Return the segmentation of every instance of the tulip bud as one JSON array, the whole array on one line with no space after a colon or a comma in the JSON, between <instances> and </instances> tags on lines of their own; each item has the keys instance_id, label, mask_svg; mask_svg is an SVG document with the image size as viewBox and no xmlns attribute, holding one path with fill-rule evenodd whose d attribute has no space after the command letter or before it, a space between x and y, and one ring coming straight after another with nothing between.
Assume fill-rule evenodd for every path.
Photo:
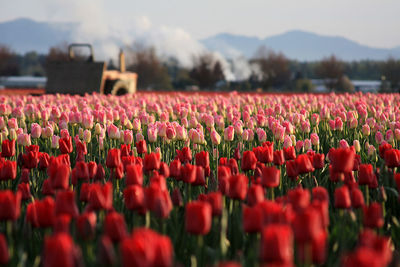
<instances>
[{"instance_id":1,"label":"tulip bud","mask_svg":"<svg viewBox=\"0 0 400 267\"><path fill-rule=\"evenodd\" d=\"M224 140L227 141L233 141L234 137L234 127L232 126L227 126L229 127L225 128L224 133Z\"/></svg>"},{"instance_id":2,"label":"tulip bud","mask_svg":"<svg viewBox=\"0 0 400 267\"><path fill-rule=\"evenodd\" d=\"M371 144L368 148L368 155L369 157L373 157L375 154L376 150L374 146L372 145Z\"/></svg>"},{"instance_id":3,"label":"tulip bud","mask_svg":"<svg viewBox=\"0 0 400 267\"><path fill-rule=\"evenodd\" d=\"M368 124L364 124L362 127L362 132L364 136L369 136L370 134L370 128Z\"/></svg>"},{"instance_id":4,"label":"tulip bud","mask_svg":"<svg viewBox=\"0 0 400 267\"><path fill-rule=\"evenodd\" d=\"M83 139L86 143L90 143L91 139L91 131L86 129L83 134Z\"/></svg>"},{"instance_id":5,"label":"tulip bud","mask_svg":"<svg viewBox=\"0 0 400 267\"><path fill-rule=\"evenodd\" d=\"M96 123L95 128L95 133L96 135L100 135L102 131L102 128L100 124L98 123Z\"/></svg>"},{"instance_id":6,"label":"tulip bud","mask_svg":"<svg viewBox=\"0 0 400 267\"><path fill-rule=\"evenodd\" d=\"M32 123L31 128L31 137L37 139L35 138L39 138L41 134L42 130L42 129L39 124L35 123Z\"/></svg>"},{"instance_id":7,"label":"tulip bud","mask_svg":"<svg viewBox=\"0 0 400 267\"><path fill-rule=\"evenodd\" d=\"M342 148L348 148L349 146L348 142L346 140L342 139L339 141L339 146Z\"/></svg>"},{"instance_id":8,"label":"tulip bud","mask_svg":"<svg viewBox=\"0 0 400 267\"><path fill-rule=\"evenodd\" d=\"M11 129L9 133L9 136L10 140L16 140L17 138L17 134L15 129Z\"/></svg>"},{"instance_id":9,"label":"tulip bud","mask_svg":"<svg viewBox=\"0 0 400 267\"><path fill-rule=\"evenodd\" d=\"M361 146L359 140L354 140L353 143L354 149L355 147L356 152L360 152L361 148Z\"/></svg>"}]
</instances>

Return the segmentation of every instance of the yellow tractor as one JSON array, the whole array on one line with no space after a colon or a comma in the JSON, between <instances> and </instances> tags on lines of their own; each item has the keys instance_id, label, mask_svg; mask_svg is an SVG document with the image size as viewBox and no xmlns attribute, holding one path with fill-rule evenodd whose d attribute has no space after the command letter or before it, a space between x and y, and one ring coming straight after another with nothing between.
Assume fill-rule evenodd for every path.
<instances>
[{"instance_id":1,"label":"yellow tractor","mask_svg":"<svg viewBox=\"0 0 400 267\"><path fill-rule=\"evenodd\" d=\"M47 76L46 93L50 93L77 94L82 95L86 93L97 92L104 94L121 95L128 94L132 94L136 92L137 80L137 74L132 72L126 72L125 59L122 49L119 55L119 70L107 70L106 62L95 62L94 58L93 47L89 44L72 44L68 46L69 61L48 62L46 69ZM90 52L89 58L83 60L82 58L74 56L74 49L83 47L88 48Z\"/></svg>"}]
</instances>

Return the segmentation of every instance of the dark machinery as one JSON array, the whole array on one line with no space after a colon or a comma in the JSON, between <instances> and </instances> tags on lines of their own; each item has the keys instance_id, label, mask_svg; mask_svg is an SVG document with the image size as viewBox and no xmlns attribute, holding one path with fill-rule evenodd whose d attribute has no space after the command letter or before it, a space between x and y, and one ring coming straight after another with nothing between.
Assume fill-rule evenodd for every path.
<instances>
[{"instance_id":1,"label":"dark machinery","mask_svg":"<svg viewBox=\"0 0 400 267\"><path fill-rule=\"evenodd\" d=\"M69 60L62 62L49 62L46 69L47 75L46 93L51 93L78 94L82 95L86 93L97 92L104 94L121 95L128 94L132 94L136 92L137 78L137 74L132 72L127 72L125 66L125 61L124 54L121 49L119 56L119 70L106 70L106 62L95 62L94 59L93 47L89 44L72 44L68 46ZM88 48L90 52L90 56L86 60L79 59L74 56L74 48L78 47L84 47Z\"/></svg>"}]
</instances>

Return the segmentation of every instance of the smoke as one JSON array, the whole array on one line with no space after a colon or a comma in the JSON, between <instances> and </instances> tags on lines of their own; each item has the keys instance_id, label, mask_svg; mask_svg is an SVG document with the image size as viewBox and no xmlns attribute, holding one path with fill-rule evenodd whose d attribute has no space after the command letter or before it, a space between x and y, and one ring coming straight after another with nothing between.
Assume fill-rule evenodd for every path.
<instances>
[{"instance_id":1,"label":"smoke","mask_svg":"<svg viewBox=\"0 0 400 267\"><path fill-rule=\"evenodd\" d=\"M209 51L198 41L182 28L163 25L153 25L149 18L145 16L125 18L127 17L120 18L114 14L108 14L105 7L104 2L96 0L75 1L65 0L56 1L50 0L43 0L43 1L49 20L55 20L59 17L66 17L70 20L78 24L73 28L71 37L73 42L89 43L93 44L97 60L103 60L116 59L120 48L130 46L137 42L149 46L153 46L161 58L166 59L173 57L177 59L180 65L188 68L192 67L193 61L193 57ZM211 51L216 59L220 61L224 72L225 78L229 81L243 80L249 77L252 70L246 59L235 51L226 51L232 55L229 60L219 53Z\"/></svg>"}]
</instances>

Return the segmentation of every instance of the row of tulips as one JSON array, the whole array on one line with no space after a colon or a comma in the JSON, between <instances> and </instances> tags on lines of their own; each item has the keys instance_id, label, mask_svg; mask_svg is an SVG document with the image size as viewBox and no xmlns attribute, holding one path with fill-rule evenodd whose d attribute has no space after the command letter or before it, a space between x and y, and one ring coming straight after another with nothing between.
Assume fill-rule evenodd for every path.
<instances>
[{"instance_id":1,"label":"row of tulips","mask_svg":"<svg viewBox=\"0 0 400 267\"><path fill-rule=\"evenodd\" d=\"M292 266L299 265L384 266L397 263L400 243L399 203L400 175L397 170L400 166L400 120L399 95L238 95L187 95L173 94L159 95L143 93L124 97L96 95L74 96L54 95L14 97L0 97L0 138L1 144L0 173L0 264L27 266L214 266Z\"/></svg>"}]
</instances>

